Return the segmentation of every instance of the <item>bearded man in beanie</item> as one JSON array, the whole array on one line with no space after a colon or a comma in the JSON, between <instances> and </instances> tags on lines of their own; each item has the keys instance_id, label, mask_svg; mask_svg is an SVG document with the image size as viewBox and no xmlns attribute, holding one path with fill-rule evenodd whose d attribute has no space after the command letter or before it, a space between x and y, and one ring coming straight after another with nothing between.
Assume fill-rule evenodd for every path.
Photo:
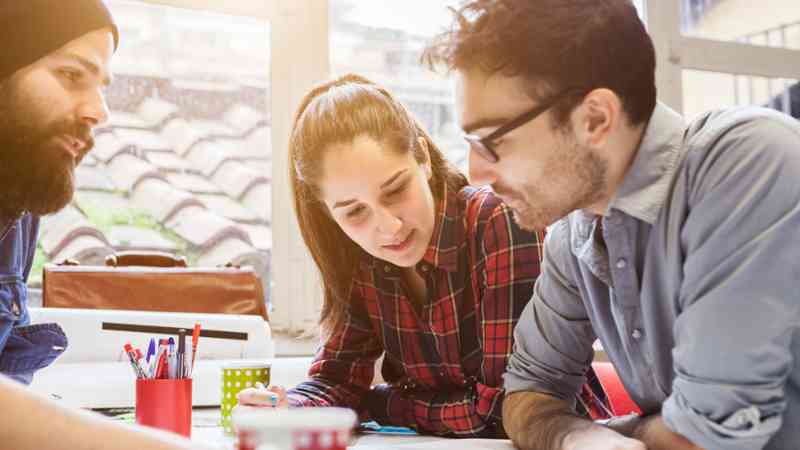
<instances>
[{"instance_id":1,"label":"bearded man in beanie","mask_svg":"<svg viewBox=\"0 0 800 450\"><path fill-rule=\"evenodd\" d=\"M0 424L0 447L18 450L92 450L97 449L130 450L200 450L208 448L171 433L125 426L89 412L72 410L27 390L9 378L29 384L34 371L49 364L67 346L64 334L56 324L28 325L25 283L32 264L40 215L56 212L71 200L74 188L74 169L93 146L92 130L108 118L103 89L110 82L109 63L118 43L118 31L108 10L101 0L0 0L0 41L3 48L0 59L0 371L8 377L0 375L0 411L11 413Z\"/></svg>"},{"instance_id":2,"label":"bearded man in beanie","mask_svg":"<svg viewBox=\"0 0 800 450\"><path fill-rule=\"evenodd\" d=\"M74 169L93 146L93 129L107 119L108 114L103 91L109 80L108 66L118 43L118 31L106 6L99 0L3 0L0 6L0 41L3 48L0 59L0 372L25 384L30 382L35 371L50 364L68 345L61 329L55 324L29 325L26 283L33 262L40 216L58 211L71 201L74 190Z\"/></svg>"}]
</instances>

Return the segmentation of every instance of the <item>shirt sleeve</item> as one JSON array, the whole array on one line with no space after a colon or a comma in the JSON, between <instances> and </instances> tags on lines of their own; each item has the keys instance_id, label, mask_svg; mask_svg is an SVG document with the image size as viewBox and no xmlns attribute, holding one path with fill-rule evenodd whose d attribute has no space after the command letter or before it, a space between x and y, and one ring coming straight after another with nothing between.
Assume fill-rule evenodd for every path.
<instances>
[{"instance_id":1,"label":"shirt sleeve","mask_svg":"<svg viewBox=\"0 0 800 450\"><path fill-rule=\"evenodd\" d=\"M735 127L724 136L697 136L696 147L709 150L689 153L685 164L687 184L675 187L684 190L690 207L681 231L681 247L686 254L679 303L680 312L674 328L675 342L673 357L675 375L671 394L663 405L662 415L668 427L702 447L727 450L762 449L782 425L782 417L787 405L785 387L787 378L796 367L791 348L800 320L798 294L800 240L797 235L800 228L800 129L780 120L758 119Z\"/></svg>"},{"instance_id":2,"label":"shirt sleeve","mask_svg":"<svg viewBox=\"0 0 800 450\"><path fill-rule=\"evenodd\" d=\"M443 436L487 438L504 437L500 424L502 408L503 390L498 387L492 387L478 382L460 389L433 391L406 391L401 388L385 384L374 386L367 402L370 417L382 424L412 427L425 432Z\"/></svg>"},{"instance_id":3,"label":"shirt sleeve","mask_svg":"<svg viewBox=\"0 0 800 450\"><path fill-rule=\"evenodd\" d=\"M373 379L375 362L383 352L383 347L372 326L363 305L363 301L358 284L354 281L350 304L343 322L333 334L329 336L318 351L309 371L309 380L288 391L288 401L291 406L334 406L347 407L360 412L362 400L369 391Z\"/></svg>"},{"instance_id":4,"label":"shirt sleeve","mask_svg":"<svg viewBox=\"0 0 800 450\"><path fill-rule=\"evenodd\" d=\"M510 393L521 391L532 391L549 394L569 402L574 406L577 393L586 380L585 374L593 358L592 344L596 338L593 329L574 279L577 273L577 263L571 253L569 245L570 239L568 222L565 218L554 225L546 237L542 272L535 285L532 300L525 306L514 333L514 350L504 376L506 392Z\"/></svg>"}]
</instances>

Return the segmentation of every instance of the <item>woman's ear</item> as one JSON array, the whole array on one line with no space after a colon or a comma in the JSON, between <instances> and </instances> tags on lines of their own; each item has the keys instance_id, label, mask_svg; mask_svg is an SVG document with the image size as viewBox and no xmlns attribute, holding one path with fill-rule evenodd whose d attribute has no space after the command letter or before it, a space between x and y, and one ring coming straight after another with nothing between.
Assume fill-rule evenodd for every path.
<instances>
[{"instance_id":1,"label":"woman's ear","mask_svg":"<svg viewBox=\"0 0 800 450\"><path fill-rule=\"evenodd\" d=\"M432 178L432 169L431 165L430 152L427 140L423 137L418 137L418 143L423 152L425 156L425 160L422 164L424 169L426 173L426 177L429 182Z\"/></svg>"}]
</instances>

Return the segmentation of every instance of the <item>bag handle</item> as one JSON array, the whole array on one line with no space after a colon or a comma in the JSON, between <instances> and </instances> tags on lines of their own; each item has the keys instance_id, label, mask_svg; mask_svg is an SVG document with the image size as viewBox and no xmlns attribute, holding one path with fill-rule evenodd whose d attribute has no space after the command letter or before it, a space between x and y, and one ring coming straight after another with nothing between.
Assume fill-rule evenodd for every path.
<instances>
[{"instance_id":1,"label":"bag handle","mask_svg":"<svg viewBox=\"0 0 800 450\"><path fill-rule=\"evenodd\" d=\"M109 267L143 266L150 267L187 267L187 262L185 257L163 252L149 251L123 251L108 255L105 259L105 265Z\"/></svg>"}]
</instances>

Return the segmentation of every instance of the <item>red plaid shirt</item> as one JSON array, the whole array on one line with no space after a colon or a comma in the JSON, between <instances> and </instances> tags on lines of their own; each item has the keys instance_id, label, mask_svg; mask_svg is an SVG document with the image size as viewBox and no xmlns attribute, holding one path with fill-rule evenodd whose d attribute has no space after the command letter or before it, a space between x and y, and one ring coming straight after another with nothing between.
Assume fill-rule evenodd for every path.
<instances>
[{"instance_id":1,"label":"red plaid shirt","mask_svg":"<svg viewBox=\"0 0 800 450\"><path fill-rule=\"evenodd\" d=\"M289 403L296 406L346 406L359 411L363 418L371 418L383 424L408 426L434 434L469 437L494 437L504 435L502 427L503 373L512 350L513 330L524 307L531 297L534 283L539 274L543 236L520 229L512 218L512 213L491 190L466 187L456 194L448 193L439 205L432 240L416 270L426 280L427 296L422 306L410 298L398 267L373 257L358 266L353 281L348 315L342 325L321 347L309 371L310 380L289 391ZM388 384L371 387L376 359L383 355L382 375Z\"/></svg>"}]
</instances>

